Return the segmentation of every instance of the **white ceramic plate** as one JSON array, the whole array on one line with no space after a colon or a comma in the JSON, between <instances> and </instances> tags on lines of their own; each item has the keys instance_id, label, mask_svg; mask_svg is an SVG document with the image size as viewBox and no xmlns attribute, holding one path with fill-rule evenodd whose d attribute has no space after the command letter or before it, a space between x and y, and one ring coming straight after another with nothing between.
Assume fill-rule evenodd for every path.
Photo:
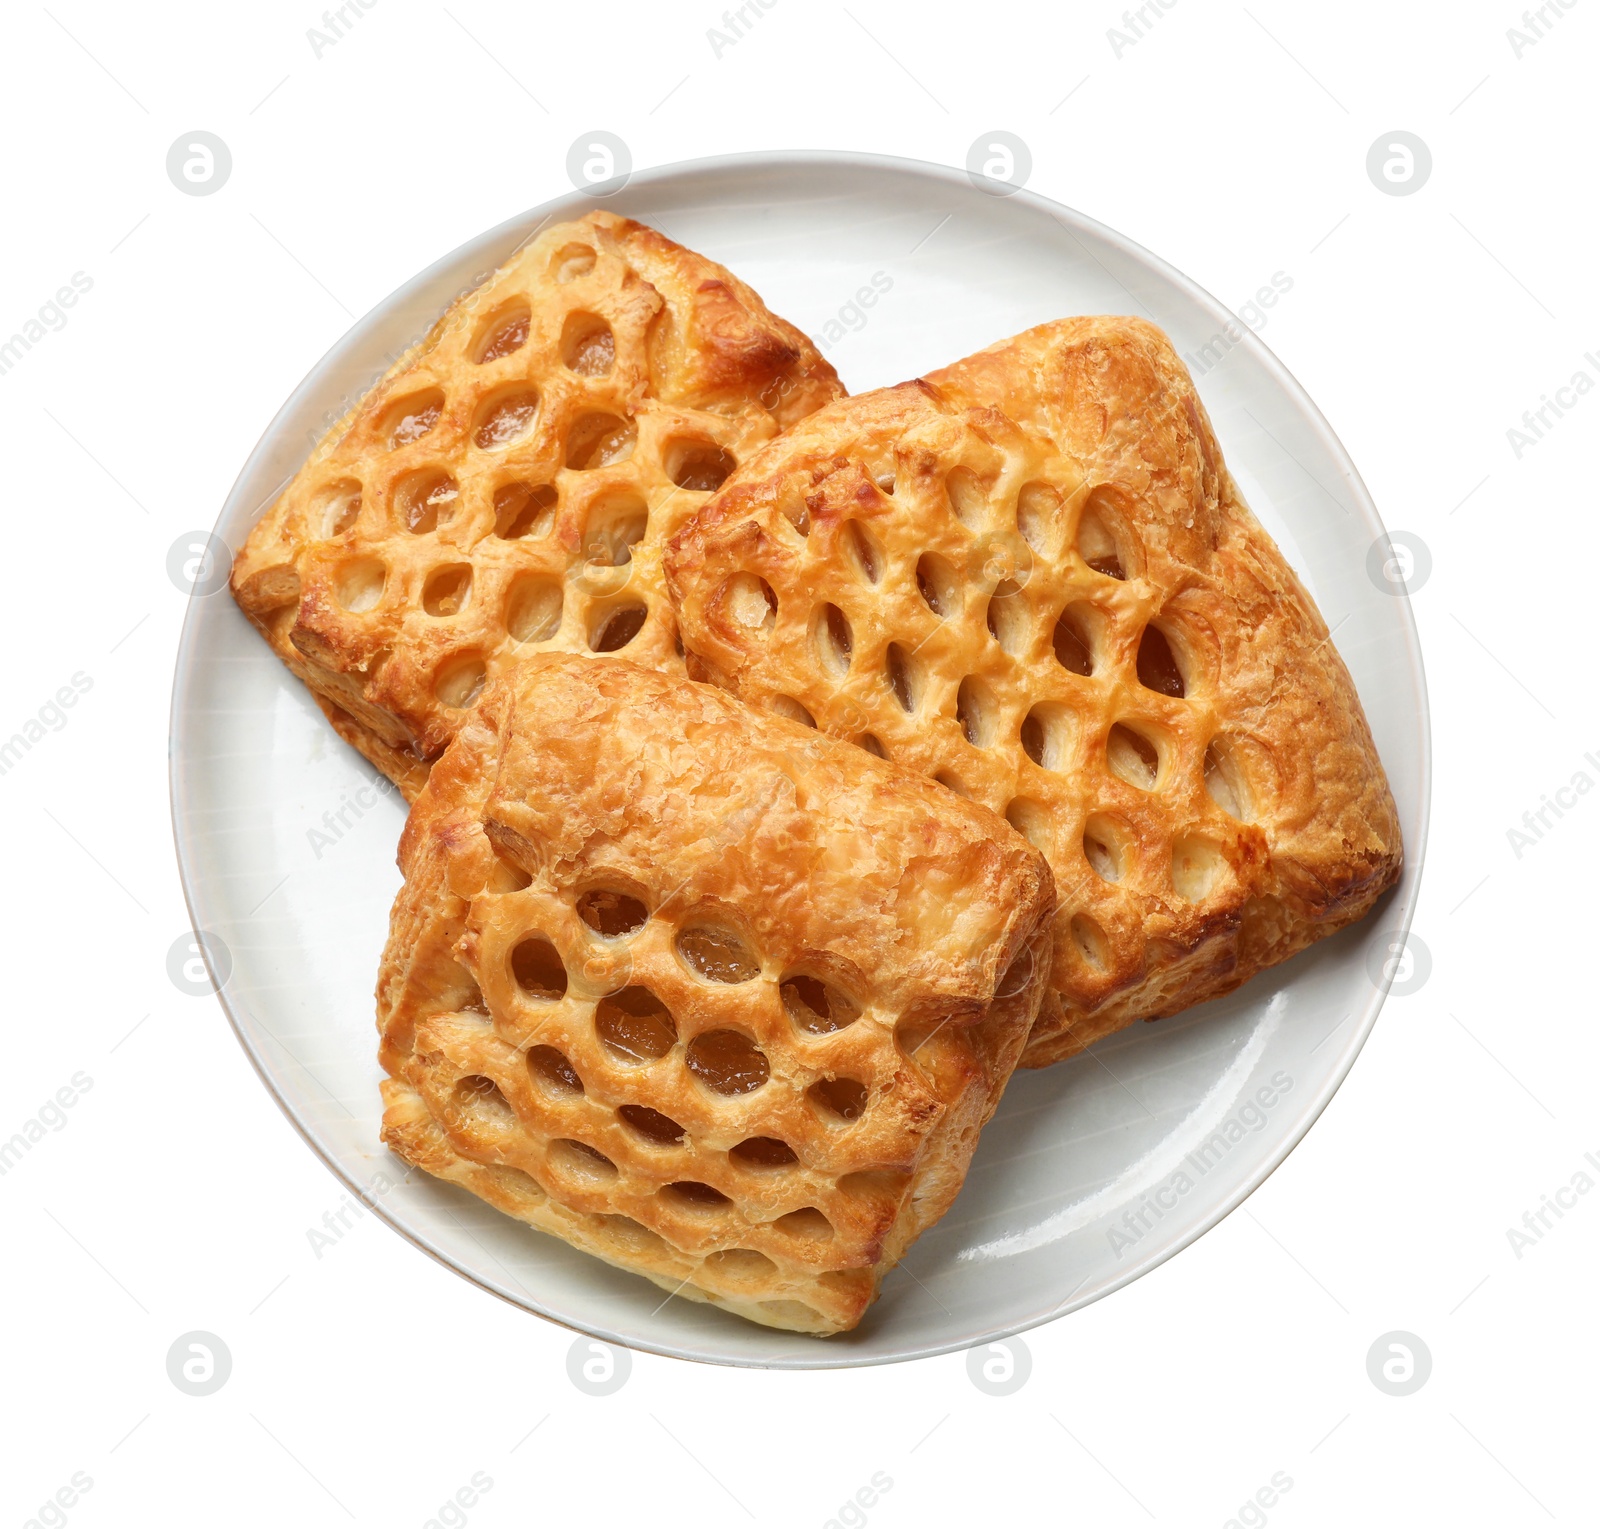
<instances>
[{"instance_id":1,"label":"white ceramic plate","mask_svg":"<svg viewBox=\"0 0 1600 1529\"><path fill-rule=\"evenodd\" d=\"M769 1330L659 1291L494 1212L460 1190L403 1170L382 1148L372 989L397 875L392 857L404 814L398 795L332 734L310 700L250 628L224 589L192 598L178 660L172 723L172 796L180 867L195 926L208 934L225 1009L254 1065L298 1130L345 1183L418 1247L509 1302L607 1340L702 1361L800 1368L866 1364L945 1352L1017 1332L1096 1300L1162 1262L1233 1210L1287 1155L1331 1097L1374 1023L1394 967L1384 958L1409 925L1427 829L1429 739L1423 671L1408 602L1368 576L1368 553L1384 528L1352 464L1309 398L1247 329L1235 343L1217 343L1234 316L1188 279L1112 231L1032 194L989 195L949 168L849 154L772 154L719 159L639 174L603 205L653 224L746 277L776 311L823 339L846 384L857 392L914 376L1031 325L1075 313L1139 313L1162 325L1182 352L1222 356L1198 378L1201 392L1247 499L1313 591L1353 672L1398 801L1408 857L1404 882L1371 919L1256 980L1231 998L1108 1038L1088 1058L1017 1076L983 1139L965 1189L947 1218L919 1241L856 1333L823 1341ZM543 220L576 215L596 202L581 192L546 204L450 253L362 319L311 372L266 431L224 507L216 533L234 548L323 431L459 292L493 268ZM878 302L867 308L854 295L877 277Z\"/></svg>"}]
</instances>

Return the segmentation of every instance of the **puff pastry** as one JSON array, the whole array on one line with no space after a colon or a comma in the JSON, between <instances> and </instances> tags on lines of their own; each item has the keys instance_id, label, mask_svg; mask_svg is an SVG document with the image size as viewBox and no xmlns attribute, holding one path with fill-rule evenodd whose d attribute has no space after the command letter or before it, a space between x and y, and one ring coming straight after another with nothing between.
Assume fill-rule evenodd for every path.
<instances>
[{"instance_id":1,"label":"puff pastry","mask_svg":"<svg viewBox=\"0 0 1600 1529\"><path fill-rule=\"evenodd\" d=\"M1093 317L1042 325L920 380L828 405L747 461L670 541L665 570L694 673L920 771L1005 817L1049 857L1059 889L1052 985L1023 1065L1049 1064L1135 1019L1158 1018L1224 992L1363 914L1400 873L1401 841L1393 800L1350 677L1310 596L1240 498L1189 375L1163 333L1138 319Z\"/></svg>"},{"instance_id":2,"label":"puff pastry","mask_svg":"<svg viewBox=\"0 0 1600 1529\"><path fill-rule=\"evenodd\" d=\"M458 301L321 443L239 550L231 581L236 598L279 656L313 691L337 731L413 797L484 683L526 651L624 652L635 662L676 667L681 663L659 569L663 540L754 447L844 390L813 345L727 270L631 220L600 212L544 230L482 285Z\"/></svg>"},{"instance_id":3,"label":"puff pastry","mask_svg":"<svg viewBox=\"0 0 1600 1529\"><path fill-rule=\"evenodd\" d=\"M882 1274L950 1203L1023 1045L1047 984L1053 884L1045 859L991 814L910 772L748 707L720 690L629 663L555 654L530 658L491 686L435 766L410 815L399 853L404 876L377 985L387 1143L404 1158L532 1225L673 1291L775 1327L821 1334L852 1328L874 1296Z\"/></svg>"}]
</instances>

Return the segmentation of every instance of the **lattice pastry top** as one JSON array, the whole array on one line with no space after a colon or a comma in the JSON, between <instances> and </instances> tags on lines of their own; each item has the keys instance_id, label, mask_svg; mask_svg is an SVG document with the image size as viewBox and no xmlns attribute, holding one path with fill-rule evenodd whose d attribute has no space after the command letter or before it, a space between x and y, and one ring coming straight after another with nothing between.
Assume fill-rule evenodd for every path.
<instances>
[{"instance_id":1,"label":"lattice pastry top","mask_svg":"<svg viewBox=\"0 0 1600 1529\"><path fill-rule=\"evenodd\" d=\"M947 1209L1022 1047L1047 983L1053 886L1045 859L990 814L911 773L743 705L718 689L630 664L554 654L530 659L493 684L433 770L401 840L403 874L378 985L388 1144L403 1157L531 1224L674 1291L773 1326L823 1334L853 1327L910 1241Z\"/></svg>"},{"instance_id":2,"label":"lattice pastry top","mask_svg":"<svg viewBox=\"0 0 1600 1529\"><path fill-rule=\"evenodd\" d=\"M637 223L600 212L546 229L444 314L432 330L318 446L239 551L233 572L234 595L286 664L313 689L337 729L413 797L486 680L527 651L623 652L640 664L678 666L676 633L659 574L663 539L759 444L844 390L812 344L727 270Z\"/></svg>"},{"instance_id":3,"label":"lattice pastry top","mask_svg":"<svg viewBox=\"0 0 1600 1529\"><path fill-rule=\"evenodd\" d=\"M1081 318L1038 327L921 380L829 405L751 458L670 542L664 566L693 673L919 770L1002 814L1049 857L1058 885L1053 988L1023 1062L1042 1066L1137 1018L1156 1018L1226 991L1363 913L1400 872L1401 844L1395 808L1356 693L1312 599L1239 497L1187 372L1163 334L1138 319Z\"/></svg>"}]
</instances>

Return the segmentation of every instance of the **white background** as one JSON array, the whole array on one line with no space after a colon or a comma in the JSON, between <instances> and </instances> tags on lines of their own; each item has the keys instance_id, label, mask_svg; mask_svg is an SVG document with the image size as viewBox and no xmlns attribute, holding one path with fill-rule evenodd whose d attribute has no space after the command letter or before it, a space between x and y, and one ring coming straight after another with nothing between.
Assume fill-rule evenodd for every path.
<instances>
[{"instance_id":1,"label":"white background","mask_svg":"<svg viewBox=\"0 0 1600 1529\"><path fill-rule=\"evenodd\" d=\"M1596 756L1594 394L1517 457L1506 431L1581 368L1600 382L1600 308L1593 297L1596 7L1547 8L1549 36L1515 53L1513 4L1171 4L1118 56L1110 3L939 11L929 4L779 0L718 56L711 6L523 7L379 0L317 56L312 6L58 4L8 13L0 340L82 271L93 287L0 381L7 567L0 735L10 736L80 672L93 687L0 781L9 982L0 1138L20 1129L78 1072L93 1083L2 1179L0 1523L25 1525L79 1471L93 1486L40 1523L424 1525L479 1471L494 1485L445 1523L826 1524L878 1472L893 1485L848 1521L882 1526L1029 1519L1111 1525L1593 1522L1596 1192L1517 1255L1506 1233L1600 1154L1591 932L1600 793L1585 796L1518 856L1507 833ZM1236 306L1279 271L1294 281L1262 333L1341 433L1390 525L1424 540L1433 570L1415 598L1434 704L1435 816L1416 930L1433 954L1428 982L1389 1004L1352 1075L1307 1139L1243 1210L1142 1282L1027 1338L1032 1376L1007 1398L978 1391L961 1356L848 1373L731 1372L639 1355L616 1395L586 1396L566 1376L571 1336L473 1289L366 1216L318 1258L307 1236L344 1197L259 1085L212 997L185 997L167 979L167 949L186 929L165 804L168 687L186 600L165 572L173 541L210 523L256 437L300 377L357 316L437 256L517 211L568 190L567 148L596 127L621 135L639 166L758 148L859 148L960 165L978 135L1003 127L1032 148L1031 187L1121 229ZM181 196L165 174L168 146L198 127L229 144L233 175L215 196ZM1421 135L1435 164L1421 192L1385 197L1366 176L1368 146L1395 128ZM234 1370L213 1396L186 1396L167 1379L168 1346L193 1329L222 1337ZM1395 1328L1425 1341L1434 1370L1412 1396L1386 1396L1367 1377L1368 1348ZM1281 1471L1293 1487L1241 1519L1239 1508ZM853 375L848 338L829 353L853 389L896 379Z\"/></svg>"}]
</instances>

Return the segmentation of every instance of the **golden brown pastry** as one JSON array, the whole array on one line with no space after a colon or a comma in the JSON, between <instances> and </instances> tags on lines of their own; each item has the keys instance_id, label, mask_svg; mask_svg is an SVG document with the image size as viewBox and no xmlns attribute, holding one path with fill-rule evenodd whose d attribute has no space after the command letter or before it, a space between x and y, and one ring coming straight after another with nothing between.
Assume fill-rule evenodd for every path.
<instances>
[{"instance_id":1,"label":"golden brown pastry","mask_svg":"<svg viewBox=\"0 0 1600 1529\"><path fill-rule=\"evenodd\" d=\"M755 293L725 269L635 222L600 212L544 230L480 286L459 300L315 450L238 552L231 581L236 598L282 660L310 687L337 730L413 798L484 682L528 651L622 652L638 663L679 667L674 625L660 580L660 550L666 536L761 442L843 392L831 367L800 332L769 312Z\"/></svg>"},{"instance_id":2,"label":"golden brown pastry","mask_svg":"<svg viewBox=\"0 0 1600 1529\"><path fill-rule=\"evenodd\" d=\"M1045 859L992 815L916 776L685 678L624 663L554 654L528 659L488 689L418 796L399 849L404 881L377 985L387 1144L408 1161L465 1187L511 1215L675 1292L775 1327L825 1334L853 1327L908 1244L948 1208L1024 1043L1047 982L1053 886Z\"/></svg>"},{"instance_id":3,"label":"golden brown pastry","mask_svg":"<svg viewBox=\"0 0 1600 1529\"><path fill-rule=\"evenodd\" d=\"M1161 1017L1222 993L1362 915L1399 874L1402 845L1393 801L1349 675L1311 598L1238 495L1188 373L1161 331L1137 319L1093 317L1042 325L920 380L829 405L751 458L671 541L664 566L694 673L926 774L1004 816L1049 857L1058 885L1053 981L1023 1065L1049 1064L1136 1019Z\"/></svg>"}]
</instances>

